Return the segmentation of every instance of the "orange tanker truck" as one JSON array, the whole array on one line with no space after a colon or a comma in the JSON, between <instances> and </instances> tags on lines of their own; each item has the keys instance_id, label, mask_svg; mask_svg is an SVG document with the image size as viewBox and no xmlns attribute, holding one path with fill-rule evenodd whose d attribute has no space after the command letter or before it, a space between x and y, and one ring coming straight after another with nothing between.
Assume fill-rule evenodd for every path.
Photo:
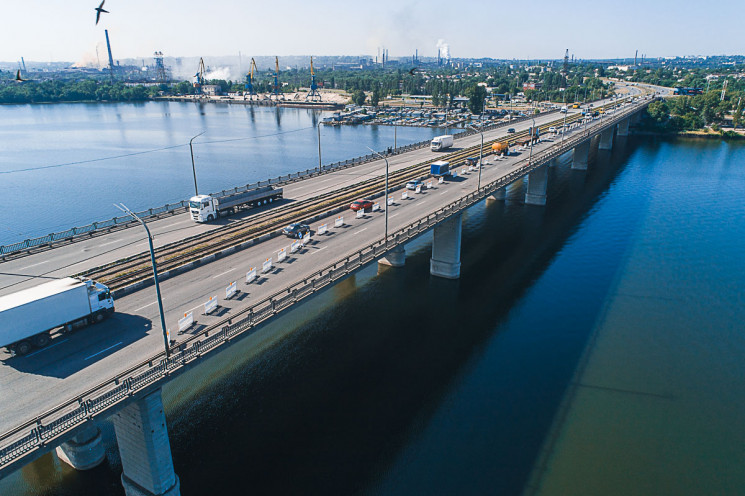
<instances>
[{"instance_id":1,"label":"orange tanker truck","mask_svg":"<svg viewBox=\"0 0 745 496\"><path fill-rule=\"evenodd\" d=\"M507 141L503 142L496 142L492 144L492 152L496 154L497 155L502 155L500 154L508 155L509 153L509 145Z\"/></svg>"}]
</instances>

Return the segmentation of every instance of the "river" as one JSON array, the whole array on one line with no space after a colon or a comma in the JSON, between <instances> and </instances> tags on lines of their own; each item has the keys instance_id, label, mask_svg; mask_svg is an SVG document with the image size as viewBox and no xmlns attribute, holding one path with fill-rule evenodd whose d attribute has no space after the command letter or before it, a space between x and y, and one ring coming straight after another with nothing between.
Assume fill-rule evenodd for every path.
<instances>
[{"instance_id":1,"label":"river","mask_svg":"<svg viewBox=\"0 0 745 496\"><path fill-rule=\"evenodd\" d=\"M163 393L175 466L183 494L461 494L684 495L745 493L743 450L745 407L743 305L742 287L745 280L745 145L715 141L634 137L618 140L614 152L593 154L588 173L570 170L568 156L550 171L547 207L524 206L522 181L511 186L506 202L481 202L464 215L461 278L455 282L431 277L428 272L431 234L408 245L406 266L400 269L368 267L308 301L165 387ZM90 472L75 472L50 453L0 482L0 495L121 495L121 468L111 424L102 425L108 461Z\"/></svg>"}]
</instances>

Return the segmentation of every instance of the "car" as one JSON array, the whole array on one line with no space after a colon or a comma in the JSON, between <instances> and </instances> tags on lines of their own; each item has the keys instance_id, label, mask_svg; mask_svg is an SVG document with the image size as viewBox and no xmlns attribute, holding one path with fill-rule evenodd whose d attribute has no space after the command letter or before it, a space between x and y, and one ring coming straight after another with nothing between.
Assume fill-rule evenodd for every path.
<instances>
[{"instance_id":1,"label":"car","mask_svg":"<svg viewBox=\"0 0 745 496\"><path fill-rule=\"evenodd\" d=\"M508 128L506 132L511 134L516 132L514 128Z\"/></svg>"},{"instance_id":2,"label":"car","mask_svg":"<svg viewBox=\"0 0 745 496\"><path fill-rule=\"evenodd\" d=\"M419 180L411 180L413 181L409 181L406 185L406 189L412 190L416 190L417 186L421 187L423 186L423 182Z\"/></svg>"},{"instance_id":3,"label":"car","mask_svg":"<svg viewBox=\"0 0 745 496\"><path fill-rule=\"evenodd\" d=\"M306 234L310 232L310 227L306 224L298 223L294 223L289 225L282 229L282 233L287 236L292 238L296 238L300 239Z\"/></svg>"},{"instance_id":4,"label":"car","mask_svg":"<svg viewBox=\"0 0 745 496\"><path fill-rule=\"evenodd\" d=\"M366 199L355 200L350 206L350 210L357 211L361 210L366 211L372 209L373 205L373 201Z\"/></svg>"},{"instance_id":5,"label":"car","mask_svg":"<svg viewBox=\"0 0 745 496\"><path fill-rule=\"evenodd\" d=\"M557 131L556 127L552 126L550 126L548 131L551 133L556 133Z\"/></svg>"}]
</instances>

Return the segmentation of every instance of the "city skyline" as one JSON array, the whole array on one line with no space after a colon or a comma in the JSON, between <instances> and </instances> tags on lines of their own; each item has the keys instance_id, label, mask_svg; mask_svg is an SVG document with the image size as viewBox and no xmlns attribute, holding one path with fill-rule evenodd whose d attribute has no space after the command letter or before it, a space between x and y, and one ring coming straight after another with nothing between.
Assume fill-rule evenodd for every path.
<instances>
[{"instance_id":1,"label":"city skyline","mask_svg":"<svg viewBox=\"0 0 745 496\"><path fill-rule=\"evenodd\" d=\"M205 8L199 2L167 0L152 4L139 0L128 1L108 0L99 23L95 24L97 2L77 0L63 4L42 0L34 3L16 3L4 9L10 22L0 34L0 61L67 62L92 65L96 59L105 58L104 30L108 28L115 60L149 57L156 51L175 57L242 55L246 57L257 56L345 55L375 57L381 48L386 48L391 58L410 57L418 50L420 57L437 57L437 47L447 44L453 58L536 59L561 59L566 49L578 59L632 59L636 50L650 58L673 56L735 55L743 52L730 42L739 38L737 25L723 18L736 19L745 15L745 5L734 1L719 2L717 10L696 4L682 9L670 0L650 4L639 0L631 0L620 7L577 1L569 5L537 0L528 14L520 7L477 2L458 7L440 0L400 2L380 0L372 17L365 5L350 5L328 0L277 7L265 4L248 7L233 0L220 0Z\"/></svg>"}]
</instances>

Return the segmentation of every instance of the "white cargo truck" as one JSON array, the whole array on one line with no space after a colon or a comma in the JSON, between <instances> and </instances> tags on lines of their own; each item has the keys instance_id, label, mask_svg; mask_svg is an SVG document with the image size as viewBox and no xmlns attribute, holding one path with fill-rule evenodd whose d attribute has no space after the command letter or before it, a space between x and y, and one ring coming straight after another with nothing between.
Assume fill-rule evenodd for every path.
<instances>
[{"instance_id":1,"label":"white cargo truck","mask_svg":"<svg viewBox=\"0 0 745 496\"><path fill-rule=\"evenodd\" d=\"M209 222L215 220L221 215L228 215L234 213L239 209L267 204L282 198L282 188L274 188L269 186L223 196L198 195L190 198L189 203L189 207L191 218L196 222Z\"/></svg>"},{"instance_id":2,"label":"white cargo truck","mask_svg":"<svg viewBox=\"0 0 745 496\"><path fill-rule=\"evenodd\" d=\"M452 135L444 135L438 136L433 138L431 142L431 151L439 151L444 150L453 146L454 141Z\"/></svg>"},{"instance_id":3,"label":"white cargo truck","mask_svg":"<svg viewBox=\"0 0 745 496\"><path fill-rule=\"evenodd\" d=\"M25 355L35 347L40 348L49 344L51 332L60 329L69 332L86 325L100 322L110 315L114 313L114 301L107 286L94 281L71 278L63 278L5 296L0 296L0 347L6 347L12 354Z\"/></svg>"}]
</instances>

